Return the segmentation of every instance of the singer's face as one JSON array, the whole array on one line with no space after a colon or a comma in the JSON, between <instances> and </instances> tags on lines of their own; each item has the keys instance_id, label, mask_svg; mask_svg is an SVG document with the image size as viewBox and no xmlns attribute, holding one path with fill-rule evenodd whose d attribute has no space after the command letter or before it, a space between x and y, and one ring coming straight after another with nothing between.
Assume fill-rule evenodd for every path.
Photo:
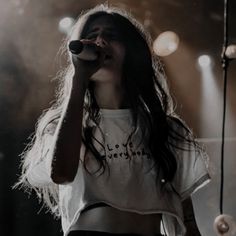
<instances>
[{"instance_id":1,"label":"singer's face","mask_svg":"<svg viewBox=\"0 0 236 236\"><path fill-rule=\"evenodd\" d=\"M104 59L101 68L93 75L91 79L98 82L108 82L121 83L122 76L123 72L123 65L125 54L125 47L122 41L122 36L119 32L112 19L110 16L101 16L92 21L90 25L86 27L84 38L90 40L95 43L101 47L104 54Z\"/></svg>"}]
</instances>

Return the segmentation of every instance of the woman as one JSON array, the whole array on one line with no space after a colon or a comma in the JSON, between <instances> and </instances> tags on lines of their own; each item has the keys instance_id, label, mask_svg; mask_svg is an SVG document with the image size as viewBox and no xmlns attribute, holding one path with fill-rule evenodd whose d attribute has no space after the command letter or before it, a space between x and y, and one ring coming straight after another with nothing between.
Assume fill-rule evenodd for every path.
<instances>
[{"instance_id":1,"label":"woman","mask_svg":"<svg viewBox=\"0 0 236 236\"><path fill-rule=\"evenodd\" d=\"M23 171L22 176L18 184L22 184L37 191L54 214L61 217L64 235L110 235L114 234L131 235L184 235L187 228L187 235L200 235L193 214L190 194L209 179L204 160L204 153L194 140L192 134L185 124L174 114L167 91L163 87L164 79L159 61L152 52L150 38L144 31L143 27L132 17L119 10L102 5L92 9L81 15L74 28L70 37L66 42L79 39L83 46L83 54L92 53L96 59L92 60L80 55L69 54L68 67L60 77L62 81L56 103L39 119L34 139L23 155Z\"/></svg>"}]
</instances>

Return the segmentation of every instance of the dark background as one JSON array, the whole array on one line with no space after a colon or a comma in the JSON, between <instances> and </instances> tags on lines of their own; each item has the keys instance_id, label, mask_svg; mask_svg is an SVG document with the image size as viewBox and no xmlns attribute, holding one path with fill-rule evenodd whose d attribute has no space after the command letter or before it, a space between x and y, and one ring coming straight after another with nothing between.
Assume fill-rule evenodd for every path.
<instances>
[{"instance_id":1,"label":"dark background","mask_svg":"<svg viewBox=\"0 0 236 236\"><path fill-rule=\"evenodd\" d=\"M55 59L64 35L58 31L58 23L64 17L68 16L76 18L82 10L90 8L104 1L86 0L0 0L0 160L0 236L38 236L61 235L60 222L56 220L39 205L34 193L31 197L19 190L12 190L12 186L16 181L20 171L19 167L20 159L19 155L23 150L39 116L43 110L49 107L50 103L54 97L53 93L57 82L52 80L59 68L58 61ZM130 0L124 1L109 1L109 3L128 9L151 31L153 38L163 31L172 30L180 36L180 44L178 50L170 56L163 58L168 79L172 94L177 104L177 111L186 121L193 130L200 141L204 143L209 154L212 182L193 196L195 209L199 226L203 236L214 236L212 226L214 219L219 213L219 177L220 143L222 119L222 73L220 56L223 42L223 0ZM224 209L225 213L233 215L236 220L236 209L235 205L236 193L235 179L236 127L235 117L236 111L236 63L232 61L229 68L228 85L225 160L225 180ZM232 0L229 3L229 43L236 43L236 1ZM203 73L196 65L198 56L202 54L209 54L213 61L211 68Z\"/></svg>"}]
</instances>

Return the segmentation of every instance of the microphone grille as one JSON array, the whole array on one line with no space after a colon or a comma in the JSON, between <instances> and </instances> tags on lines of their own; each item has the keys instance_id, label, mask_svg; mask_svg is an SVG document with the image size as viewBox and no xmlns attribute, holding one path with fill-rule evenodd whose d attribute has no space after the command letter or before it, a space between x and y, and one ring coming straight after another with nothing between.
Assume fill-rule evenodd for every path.
<instances>
[{"instance_id":1,"label":"microphone grille","mask_svg":"<svg viewBox=\"0 0 236 236\"><path fill-rule=\"evenodd\" d=\"M75 54L79 54L83 49L83 43L79 40L72 40L74 41L70 41L69 45L68 45L69 47L69 51L70 49L71 53Z\"/></svg>"}]
</instances>

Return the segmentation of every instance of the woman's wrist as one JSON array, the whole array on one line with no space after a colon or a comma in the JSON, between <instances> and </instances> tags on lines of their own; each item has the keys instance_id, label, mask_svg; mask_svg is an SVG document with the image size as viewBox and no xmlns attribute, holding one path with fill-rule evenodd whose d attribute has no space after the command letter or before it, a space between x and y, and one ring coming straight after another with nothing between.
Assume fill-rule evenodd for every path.
<instances>
[{"instance_id":1,"label":"woman's wrist","mask_svg":"<svg viewBox=\"0 0 236 236\"><path fill-rule=\"evenodd\" d=\"M79 95L79 98L83 97L88 86L88 78L87 80L85 76L83 76L83 74L76 72L75 72L73 76L72 87L71 96L73 96L73 95L77 97L77 100Z\"/></svg>"}]
</instances>

